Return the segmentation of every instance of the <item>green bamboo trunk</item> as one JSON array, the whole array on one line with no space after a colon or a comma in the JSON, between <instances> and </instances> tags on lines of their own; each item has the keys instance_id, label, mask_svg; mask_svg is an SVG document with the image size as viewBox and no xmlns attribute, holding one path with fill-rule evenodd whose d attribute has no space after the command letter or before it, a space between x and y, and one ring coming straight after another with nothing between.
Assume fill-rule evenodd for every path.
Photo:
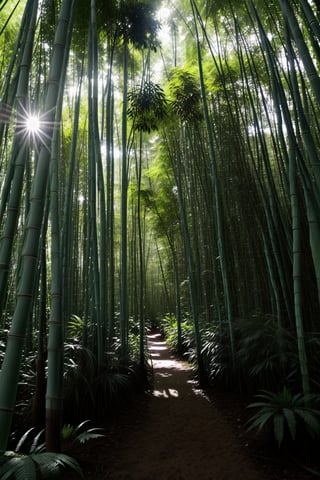
<instances>
[{"instance_id":1,"label":"green bamboo trunk","mask_svg":"<svg viewBox=\"0 0 320 480\"><path fill-rule=\"evenodd\" d=\"M210 119L203 71L201 50L200 45L200 39L198 34L197 21L197 17L199 14L195 2L191 0L191 6L193 14L196 34L196 38L197 56L199 72L200 87L203 107L203 112L208 135L210 165L211 169L211 178L214 195L215 207L215 220L217 228L217 243L223 284L224 298L226 309L230 344L232 359L233 363L235 360L234 329L233 324L232 301L231 296L229 276L227 267L223 234L222 216L218 174L216 158L214 147L214 139Z\"/></svg>"},{"instance_id":2,"label":"green bamboo trunk","mask_svg":"<svg viewBox=\"0 0 320 480\"><path fill-rule=\"evenodd\" d=\"M0 245L0 317L1 317L7 295L7 285L14 239L16 233L21 204L21 198L24 181L24 176L26 164L29 158L29 134L26 130L26 122L28 113L28 97L29 79L32 62L32 57L37 17L38 2L34 1L29 18L28 33L23 49L23 53L19 70L19 76L16 95L17 123L14 140L12 146L12 156L11 163L13 166L13 171L10 188L10 195L8 195L7 214ZM31 8L28 3L26 8ZM22 26L26 26L23 22Z\"/></svg>"},{"instance_id":3,"label":"green bamboo trunk","mask_svg":"<svg viewBox=\"0 0 320 480\"><path fill-rule=\"evenodd\" d=\"M106 292L106 237L105 204L104 183L100 147L100 143L98 117L98 47L96 13L96 4L95 0L91 0L89 51L89 95L88 99L89 105L89 188L89 218L91 261L91 271L93 286L93 300L92 311L96 322L97 342L97 350L98 364L102 366L104 355L105 331L104 324L106 317L106 304L105 300ZM98 205L100 199L100 223L97 217ZM100 227L100 251L98 245L98 230ZM99 195L99 199L97 199L97 190Z\"/></svg>"},{"instance_id":4,"label":"green bamboo trunk","mask_svg":"<svg viewBox=\"0 0 320 480\"><path fill-rule=\"evenodd\" d=\"M124 52L123 75L123 95L122 118L122 154L121 177L121 247L120 260L121 264L120 269L120 328L121 350L121 359L122 363L126 364L128 359L128 284L127 273L128 269L127 260L127 209L128 183L127 160L127 111L128 65L128 43L127 39L124 39Z\"/></svg>"},{"instance_id":5,"label":"green bamboo trunk","mask_svg":"<svg viewBox=\"0 0 320 480\"><path fill-rule=\"evenodd\" d=\"M19 377L19 371L26 330L27 323L30 319L31 309L33 303L34 287L38 264L38 252L41 228L43 220L44 208L49 170L51 152L50 147L54 128L55 114L61 80L64 76L64 50L68 35L68 28L72 5L70 0L64 0L61 6L58 24L56 29L46 96L44 105L46 144L42 144L40 148L39 159L34 177L29 213L27 222L23 247L19 282L17 292L16 306L14 312L11 327L8 336L7 346L0 377L0 451L6 450L9 437L16 396Z\"/></svg>"},{"instance_id":6,"label":"green bamboo trunk","mask_svg":"<svg viewBox=\"0 0 320 480\"><path fill-rule=\"evenodd\" d=\"M64 319L63 315L62 264L61 238L60 227L61 225L60 214L61 207L60 202L61 197L59 177L60 178L59 164L60 154L60 120L62 113L65 79L69 57L73 17L74 2L73 0L68 24L64 59L64 63L62 67L62 74L60 78L60 88L57 100L56 115L57 121L55 126L51 149L50 182L50 209L51 231L51 308L49 322L48 349L48 358L47 363L48 367L46 401L46 444L47 450L56 452L60 451L63 405L63 384L64 362Z\"/></svg>"},{"instance_id":7,"label":"green bamboo trunk","mask_svg":"<svg viewBox=\"0 0 320 480\"><path fill-rule=\"evenodd\" d=\"M279 0L280 6L288 23L292 37L293 37L297 48L299 52L301 61L302 61L312 89L318 104L320 107L320 78L307 44L305 41L293 8L292 9L291 3L285 0Z\"/></svg>"}]
</instances>

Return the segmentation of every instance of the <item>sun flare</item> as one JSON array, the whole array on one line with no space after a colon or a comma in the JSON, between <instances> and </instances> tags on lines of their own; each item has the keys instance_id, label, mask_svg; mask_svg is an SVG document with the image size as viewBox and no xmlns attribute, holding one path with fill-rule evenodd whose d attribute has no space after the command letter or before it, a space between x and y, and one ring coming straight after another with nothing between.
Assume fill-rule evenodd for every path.
<instances>
[{"instance_id":1,"label":"sun flare","mask_svg":"<svg viewBox=\"0 0 320 480\"><path fill-rule=\"evenodd\" d=\"M29 116L28 116L25 122L27 132L33 135L35 135L39 134L41 130L41 126L39 117L35 115L31 115Z\"/></svg>"},{"instance_id":2,"label":"sun flare","mask_svg":"<svg viewBox=\"0 0 320 480\"><path fill-rule=\"evenodd\" d=\"M29 142L38 150L42 146L50 150L51 132L55 125L54 119L49 118L54 110L41 114L31 108L26 109L24 105L20 104L19 113L18 111L16 126L16 132L24 141Z\"/></svg>"}]
</instances>

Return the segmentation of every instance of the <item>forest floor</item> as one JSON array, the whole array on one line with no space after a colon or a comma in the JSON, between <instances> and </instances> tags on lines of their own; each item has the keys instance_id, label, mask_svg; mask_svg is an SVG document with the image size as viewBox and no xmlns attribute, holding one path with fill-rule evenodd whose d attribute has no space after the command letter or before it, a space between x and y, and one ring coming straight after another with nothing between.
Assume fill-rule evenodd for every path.
<instances>
[{"instance_id":1,"label":"forest floor","mask_svg":"<svg viewBox=\"0 0 320 480\"><path fill-rule=\"evenodd\" d=\"M272 451L267 454L265 448L261 447L259 439L253 434L247 435L245 424L249 414L244 405L220 393L210 392L210 398L204 391L197 388L190 365L180 360L170 353L160 334L149 334L148 345L152 360L154 373L154 392L134 402L106 432L106 437L90 441L83 446L79 445L73 454L82 466L86 480L288 480L307 480L315 478L301 469L289 458L281 458Z\"/></svg>"}]
</instances>

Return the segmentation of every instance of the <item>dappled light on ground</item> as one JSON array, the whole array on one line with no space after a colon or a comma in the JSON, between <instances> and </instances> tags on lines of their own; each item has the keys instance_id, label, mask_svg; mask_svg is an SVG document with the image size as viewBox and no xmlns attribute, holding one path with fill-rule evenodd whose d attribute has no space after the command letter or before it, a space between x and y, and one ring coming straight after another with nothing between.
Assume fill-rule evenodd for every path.
<instances>
[{"instance_id":1,"label":"dappled light on ground","mask_svg":"<svg viewBox=\"0 0 320 480\"><path fill-rule=\"evenodd\" d=\"M161 389L157 389L158 379L173 377L173 370L187 372L191 374L192 368L190 365L177 359L169 352L165 342L159 333L148 335L148 349L155 375L155 387L153 393L154 397L168 398L179 398L179 392L176 388L172 388L172 384L170 387L170 381L167 384L167 388ZM198 381L191 379L187 380L187 384L191 385L193 395L204 397L208 401L210 400L203 390L198 388ZM171 382L176 382L175 377Z\"/></svg>"},{"instance_id":2,"label":"dappled light on ground","mask_svg":"<svg viewBox=\"0 0 320 480\"><path fill-rule=\"evenodd\" d=\"M180 361L176 359L174 355L169 355L168 359L168 348L165 342L159 333L148 335L148 349L151 360L152 365L159 375L165 375L164 371L173 369L180 370L191 371L191 366L186 363Z\"/></svg>"},{"instance_id":3,"label":"dappled light on ground","mask_svg":"<svg viewBox=\"0 0 320 480\"><path fill-rule=\"evenodd\" d=\"M168 398L172 397L175 398L179 397L179 393L177 390L169 388L169 389L155 390L153 391L153 395L156 397L161 397Z\"/></svg>"},{"instance_id":4,"label":"dappled light on ground","mask_svg":"<svg viewBox=\"0 0 320 480\"><path fill-rule=\"evenodd\" d=\"M194 377L194 372L191 366L175 358L168 350L160 334L153 334L148 337L149 354L154 373L154 392L136 406L136 410L125 418L116 441L112 436L110 446L103 451L98 451L92 469L92 475L86 476L87 480L237 480L266 480L262 472L257 471L254 464L240 452L239 443L232 429L199 387Z\"/></svg>"}]
</instances>

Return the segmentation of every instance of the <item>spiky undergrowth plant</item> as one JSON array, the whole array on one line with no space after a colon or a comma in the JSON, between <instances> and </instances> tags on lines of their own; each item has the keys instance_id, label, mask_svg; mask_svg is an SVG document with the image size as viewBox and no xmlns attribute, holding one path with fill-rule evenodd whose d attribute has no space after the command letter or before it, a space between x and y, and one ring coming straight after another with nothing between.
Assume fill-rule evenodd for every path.
<instances>
[{"instance_id":1,"label":"spiky undergrowth plant","mask_svg":"<svg viewBox=\"0 0 320 480\"><path fill-rule=\"evenodd\" d=\"M82 368L76 367L67 375L65 386L65 420L75 422L81 421L83 417L94 416L95 419L105 415L105 413L109 412L116 406L122 403L131 387L131 382L128 373L123 373L119 371L111 371L105 366L98 369L97 366L90 368L86 364Z\"/></svg>"},{"instance_id":2,"label":"spiky undergrowth plant","mask_svg":"<svg viewBox=\"0 0 320 480\"><path fill-rule=\"evenodd\" d=\"M59 479L63 468L70 468L82 478L84 478L80 467L77 461L68 455L62 453L46 452L44 443L38 444L40 438L43 432L38 433L34 438L30 440L30 435L35 429L31 429L24 433L18 442L15 451L6 451L1 453L0 458L0 476L1 480L20 480Z\"/></svg>"},{"instance_id":3,"label":"spiky undergrowth plant","mask_svg":"<svg viewBox=\"0 0 320 480\"><path fill-rule=\"evenodd\" d=\"M234 326L234 342L236 346L236 370L232 358L232 353L229 345L230 341L227 322L215 326L203 333L202 352L205 366L208 372L208 376L211 383L219 383L228 388L238 389L242 392L255 392L260 389L271 390L278 390L285 383L296 384L299 377L299 367L296 349L296 341L292 332L280 328L275 317L257 312L245 319L238 319Z\"/></svg>"},{"instance_id":4,"label":"spiky undergrowth plant","mask_svg":"<svg viewBox=\"0 0 320 480\"><path fill-rule=\"evenodd\" d=\"M69 468L78 473L81 478L84 478L79 465L77 461L71 457L62 453L46 452L35 452L28 454L20 454L16 452L6 451L0 457L0 478L3 480L38 480L39 478L48 479L59 479L62 468Z\"/></svg>"},{"instance_id":5,"label":"spiky undergrowth plant","mask_svg":"<svg viewBox=\"0 0 320 480\"><path fill-rule=\"evenodd\" d=\"M75 424L82 421L87 418L95 420L100 420L120 408L139 391L142 392L148 390L147 384L149 377L147 366L142 367L138 364L133 362L125 366L120 366L116 351L114 354L109 353L106 359L105 364L99 365L96 357L89 349L85 349L78 345L71 344L66 346L67 356L67 361L65 365L65 375L64 379L65 383L64 412L64 422Z\"/></svg>"},{"instance_id":6,"label":"spiky undergrowth plant","mask_svg":"<svg viewBox=\"0 0 320 480\"><path fill-rule=\"evenodd\" d=\"M193 325L187 313L185 319L181 323L181 352L191 363L195 358L195 349L194 334ZM167 314L162 320L161 327L165 337L166 342L169 348L174 352L178 352L178 336L177 321L175 316L171 314Z\"/></svg>"},{"instance_id":7,"label":"spiky undergrowth plant","mask_svg":"<svg viewBox=\"0 0 320 480\"><path fill-rule=\"evenodd\" d=\"M92 428L87 428L87 427L91 420L86 420L77 425L78 426L73 426L69 424L64 425L62 429L62 437L64 440L68 440L74 443L79 443L83 444L90 440L103 437L105 436L102 433L103 429L94 427Z\"/></svg>"},{"instance_id":8,"label":"spiky undergrowth plant","mask_svg":"<svg viewBox=\"0 0 320 480\"><path fill-rule=\"evenodd\" d=\"M299 366L296 348L296 340L294 335L290 330L281 328L278 324L277 319L273 316L264 314L257 312L246 319L242 319L238 322L237 331L238 346L237 353L238 364L241 366L242 378L242 387L250 391L255 391L262 389L273 391L279 390L282 386L290 380L290 384L296 383L299 376Z\"/></svg>"},{"instance_id":9,"label":"spiky undergrowth plant","mask_svg":"<svg viewBox=\"0 0 320 480\"><path fill-rule=\"evenodd\" d=\"M248 408L259 408L258 412L248 421L248 430L258 429L258 431L270 429L279 449L285 440L291 438L293 441L298 439L298 432L304 439L306 434L310 437L315 437L320 435L320 410L315 407L320 407L320 396L312 394L304 395L302 393L292 394L285 386L282 391L278 393L268 391L264 391L256 397L262 400L248 405Z\"/></svg>"},{"instance_id":10,"label":"spiky undergrowth plant","mask_svg":"<svg viewBox=\"0 0 320 480\"><path fill-rule=\"evenodd\" d=\"M202 353L204 364L208 374L209 382L213 384L221 384L225 388L234 388L236 382L235 373L232 360L232 355L227 327L226 325L214 329L211 331L204 332L203 336Z\"/></svg>"}]
</instances>

